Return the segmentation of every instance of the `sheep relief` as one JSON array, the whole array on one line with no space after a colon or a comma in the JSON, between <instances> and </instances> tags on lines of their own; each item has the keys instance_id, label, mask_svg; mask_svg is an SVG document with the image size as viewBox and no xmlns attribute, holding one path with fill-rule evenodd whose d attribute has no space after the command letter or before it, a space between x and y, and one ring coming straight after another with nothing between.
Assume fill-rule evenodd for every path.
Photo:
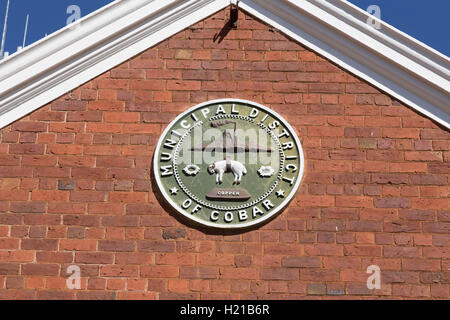
<instances>
[{"instance_id":1,"label":"sheep relief","mask_svg":"<svg viewBox=\"0 0 450 320\"><path fill-rule=\"evenodd\" d=\"M230 159L220 161L213 163L209 165L208 170L211 174L216 174L216 184L223 184L223 176L225 172L232 172L234 176L233 184L240 184L243 176L247 174L247 170L243 164L237 161L234 161Z\"/></svg>"},{"instance_id":2,"label":"sheep relief","mask_svg":"<svg viewBox=\"0 0 450 320\"><path fill-rule=\"evenodd\" d=\"M226 99L207 102L191 108L180 115L167 127L159 139L154 158L154 173L158 187L166 200L174 209L189 219L206 226L218 228L244 228L268 221L283 209L294 196L299 186L303 175L304 163L302 147L294 129L279 115L271 109L253 102L233 99Z\"/></svg>"}]
</instances>

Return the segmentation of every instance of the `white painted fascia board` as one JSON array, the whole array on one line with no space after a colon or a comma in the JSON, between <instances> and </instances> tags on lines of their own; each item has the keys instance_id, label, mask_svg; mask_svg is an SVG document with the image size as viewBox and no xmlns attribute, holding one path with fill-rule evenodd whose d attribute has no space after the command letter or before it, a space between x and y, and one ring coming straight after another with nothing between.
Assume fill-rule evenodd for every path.
<instances>
[{"instance_id":1,"label":"white painted fascia board","mask_svg":"<svg viewBox=\"0 0 450 320\"><path fill-rule=\"evenodd\" d=\"M0 128L4 127L79 86L109 70L190 26L225 8L230 4L229 0L168 0L164 1L144 0L118 0L80 20L78 28L72 29L68 26L5 60L0 63Z\"/></svg>"},{"instance_id":2,"label":"white painted fascia board","mask_svg":"<svg viewBox=\"0 0 450 320\"><path fill-rule=\"evenodd\" d=\"M449 58L432 49L383 22L381 30L377 30L366 23L368 18L373 16L346 1L338 0L279 0L275 1L255 0L241 0L241 8L315 51L347 70L370 83L444 126L450 129L450 62Z\"/></svg>"},{"instance_id":3,"label":"white painted fascia board","mask_svg":"<svg viewBox=\"0 0 450 320\"><path fill-rule=\"evenodd\" d=\"M230 0L118 0L83 18L78 29L73 30L68 26L0 62L0 128L4 127L77 87L190 26L225 8L230 4ZM255 16L363 79L450 129L449 58L381 21L382 29L378 31L366 24L369 14L346 1L338 0L240 0L240 7Z\"/></svg>"},{"instance_id":4,"label":"white painted fascia board","mask_svg":"<svg viewBox=\"0 0 450 320\"><path fill-rule=\"evenodd\" d=\"M373 17L363 10L346 1L338 0L312 0L322 9L335 16L339 21L343 21L349 28L343 25L334 28L344 27L343 31L362 43L368 41L374 45L378 42L383 45L379 53L387 59L401 63L406 62L411 70L421 76L426 81L438 83L439 87L442 83L442 78L448 79L450 76L449 68L450 62L449 58L379 19L381 29L375 29L367 24L367 19ZM447 83L447 90L450 89L449 83ZM378 49L377 47L372 49Z\"/></svg>"}]
</instances>

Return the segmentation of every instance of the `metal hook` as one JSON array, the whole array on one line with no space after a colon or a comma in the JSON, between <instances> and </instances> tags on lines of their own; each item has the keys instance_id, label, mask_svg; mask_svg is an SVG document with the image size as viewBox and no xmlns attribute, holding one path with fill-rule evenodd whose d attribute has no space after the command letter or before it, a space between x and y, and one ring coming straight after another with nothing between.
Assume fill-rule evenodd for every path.
<instances>
[{"instance_id":1,"label":"metal hook","mask_svg":"<svg viewBox=\"0 0 450 320\"><path fill-rule=\"evenodd\" d=\"M238 25L239 9L239 4L240 0L231 0L230 15L230 24L233 29L237 29Z\"/></svg>"}]
</instances>

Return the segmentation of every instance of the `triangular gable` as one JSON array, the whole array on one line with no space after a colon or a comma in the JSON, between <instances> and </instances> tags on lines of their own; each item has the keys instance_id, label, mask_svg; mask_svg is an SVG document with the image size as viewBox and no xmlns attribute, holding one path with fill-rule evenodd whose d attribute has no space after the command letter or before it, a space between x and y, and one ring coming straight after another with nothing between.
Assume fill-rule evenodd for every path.
<instances>
[{"instance_id":1,"label":"triangular gable","mask_svg":"<svg viewBox=\"0 0 450 320\"><path fill-rule=\"evenodd\" d=\"M236 2L228 0L172 0L164 1L142 0L118 0L80 20L78 29L69 26L11 56L0 63L0 128L6 126L79 86L179 32ZM239 7L368 82L446 127L450 129L450 86L449 79L450 59L380 20L381 29L377 30L367 24L368 13L345 1L337 0L240 0Z\"/></svg>"}]
</instances>

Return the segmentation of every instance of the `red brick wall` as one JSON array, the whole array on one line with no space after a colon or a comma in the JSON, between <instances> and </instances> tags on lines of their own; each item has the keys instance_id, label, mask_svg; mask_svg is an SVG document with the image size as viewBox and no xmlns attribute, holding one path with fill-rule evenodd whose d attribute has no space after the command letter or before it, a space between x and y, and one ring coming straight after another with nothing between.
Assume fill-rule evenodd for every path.
<instances>
[{"instance_id":1,"label":"red brick wall","mask_svg":"<svg viewBox=\"0 0 450 320\"><path fill-rule=\"evenodd\" d=\"M362 297L425 298L449 298L450 238L449 182L450 172L450 133L431 121L265 25L241 13L238 29L230 31L222 42L213 40L224 25L228 14L227 9L173 37L0 131L0 298L97 298L106 299L143 298L156 299L179 298L358 298ZM166 212L156 198L156 185L151 182L151 163L154 148L160 133L175 116L189 107L208 100L226 97L254 100L276 110L295 127L305 150L306 166L305 175L297 196L285 211L270 223L256 230L229 235L214 234L180 223L176 214ZM366 288L367 267L374 264L381 268L382 289L370 291ZM82 271L82 290L67 290L68 265L79 265Z\"/></svg>"}]
</instances>

